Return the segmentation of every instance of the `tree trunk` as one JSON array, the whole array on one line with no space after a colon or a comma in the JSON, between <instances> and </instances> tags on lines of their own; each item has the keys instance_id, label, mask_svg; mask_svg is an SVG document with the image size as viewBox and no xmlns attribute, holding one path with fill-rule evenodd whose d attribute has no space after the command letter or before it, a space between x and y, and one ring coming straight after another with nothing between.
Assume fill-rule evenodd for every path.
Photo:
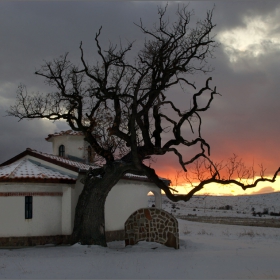
<instances>
[{"instance_id":1,"label":"tree trunk","mask_svg":"<svg viewBox=\"0 0 280 280\"><path fill-rule=\"evenodd\" d=\"M108 192L104 188L96 186L98 187L91 188L90 192L86 191L81 193L78 203L76 207L76 212L73 233L73 239L72 243L80 242L82 245L89 244L94 244L104 246L106 247L105 228L105 222L104 209L106 198ZM94 179L93 182L89 182L84 188L89 188L89 184L90 185L94 184Z\"/></svg>"},{"instance_id":2,"label":"tree trunk","mask_svg":"<svg viewBox=\"0 0 280 280\"><path fill-rule=\"evenodd\" d=\"M116 183L120 180L124 173L130 169L131 165L129 164L113 164L105 168L105 173L102 178L92 177L90 170L86 176L83 190L79 197L79 199L76 208L74 226L72 237L72 244L79 242L83 245L89 244L100 245L104 247L107 246L105 234L105 204L108 193Z\"/></svg>"}]
</instances>

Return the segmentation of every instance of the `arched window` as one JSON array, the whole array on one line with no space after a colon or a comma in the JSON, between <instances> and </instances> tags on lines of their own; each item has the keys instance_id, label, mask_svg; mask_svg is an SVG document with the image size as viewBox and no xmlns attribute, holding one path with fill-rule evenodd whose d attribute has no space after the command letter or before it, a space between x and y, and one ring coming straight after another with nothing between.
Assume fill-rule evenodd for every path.
<instances>
[{"instance_id":1,"label":"arched window","mask_svg":"<svg viewBox=\"0 0 280 280\"><path fill-rule=\"evenodd\" d=\"M161 209L162 207L162 199L161 195L160 190L152 190L147 193L147 206L150 207L155 207Z\"/></svg>"},{"instance_id":2,"label":"arched window","mask_svg":"<svg viewBox=\"0 0 280 280\"><path fill-rule=\"evenodd\" d=\"M154 193L151 191L149 191L147 195L148 197L148 207L155 207L156 205L156 199Z\"/></svg>"},{"instance_id":3,"label":"arched window","mask_svg":"<svg viewBox=\"0 0 280 280\"><path fill-rule=\"evenodd\" d=\"M65 146L64 145L60 145L59 148L59 156L61 157L65 157Z\"/></svg>"}]
</instances>

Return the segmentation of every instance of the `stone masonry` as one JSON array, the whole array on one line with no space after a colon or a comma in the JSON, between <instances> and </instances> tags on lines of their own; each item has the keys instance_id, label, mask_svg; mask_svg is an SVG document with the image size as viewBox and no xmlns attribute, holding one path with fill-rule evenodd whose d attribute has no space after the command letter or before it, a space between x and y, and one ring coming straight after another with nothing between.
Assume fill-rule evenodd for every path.
<instances>
[{"instance_id":1,"label":"stone masonry","mask_svg":"<svg viewBox=\"0 0 280 280\"><path fill-rule=\"evenodd\" d=\"M178 223L175 217L169 213L161 209L153 208L142 208L132 213L125 223L125 242L126 246L136 244L140 241L156 242L165 245L169 247L174 247L175 249L179 249L179 236Z\"/></svg>"},{"instance_id":2,"label":"stone masonry","mask_svg":"<svg viewBox=\"0 0 280 280\"><path fill-rule=\"evenodd\" d=\"M64 244L71 244L70 240L71 236L69 235L57 235L55 236L39 236L19 237L0 237L0 248L7 247L18 247L35 246L49 244L59 245Z\"/></svg>"}]
</instances>

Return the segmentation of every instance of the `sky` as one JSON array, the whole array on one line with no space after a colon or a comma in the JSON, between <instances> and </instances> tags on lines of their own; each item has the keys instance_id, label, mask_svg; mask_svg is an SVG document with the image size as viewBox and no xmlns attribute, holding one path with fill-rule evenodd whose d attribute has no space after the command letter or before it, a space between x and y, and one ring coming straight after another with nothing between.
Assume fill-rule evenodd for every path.
<instances>
[{"instance_id":1,"label":"sky","mask_svg":"<svg viewBox=\"0 0 280 280\"><path fill-rule=\"evenodd\" d=\"M219 162L235 154L242 158L249 165L253 164L257 167L261 163L265 166L267 175L273 174L280 165L280 155L279 142L280 138L279 117L280 91L280 1L236 1L189 1L189 6L195 13L193 20L205 18L206 12L214 7L213 22L217 25L213 31L216 40L221 45L214 51L215 59L208 61L215 70L205 75L199 74L193 77L197 85L203 85L210 75L213 79L211 83L221 95L216 97L209 110L203 114L202 135L211 146L211 157ZM15 101L18 84L25 84L30 92L47 92L49 89L42 78L33 74L45 61L49 61L67 52L72 61L79 63L79 45L82 40L87 60L94 59L95 54L94 35L102 25L101 42L105 48L110 42L116 43L135 40L135 49L143 43L144 37L134 23L139 23L140 17L148 28L157 20L157 6L164 6L167 2L159 1L87 1L83 2L67 1L18 1L4 2L0 1L0 62L0 126L1 130L0 145L0 163L5 161L29 148L51 153L51 144L43 140L48 134L69 129L64 122L52 122L45 120L19 121L14 117L8 117L6 112ZM158 174L173 179L180 167L175 156L166 155L154 164ZM263 185L246 193L280 190L280 183ZM168 16L171 23L175 18L175 11L181 2L169 1ZM189 106L183 93L176 92L175 97L176 101ZM223 188L216 192L236 194L240 191L234 187Z\"/></svg>"}]
</instances>

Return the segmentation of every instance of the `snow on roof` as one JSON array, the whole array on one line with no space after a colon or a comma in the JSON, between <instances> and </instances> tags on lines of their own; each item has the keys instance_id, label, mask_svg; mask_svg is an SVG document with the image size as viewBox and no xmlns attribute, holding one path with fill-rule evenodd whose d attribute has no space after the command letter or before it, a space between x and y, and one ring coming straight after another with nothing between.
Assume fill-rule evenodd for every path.
<instances>
[{"instance_id":1,"label":"snow on roof","mask_svg":"<svg viewBox=\"0 0 280 280\"><path fill-rule=\"evenodd\" d=\"M52 161L56 161L58 163L63 163L66 167L67 168L67 165L70 166L77 168L78 170L82 170L86 171L90 169L91 168L96 168L96 166L87 164L80 162L72 160L58 156L41 152L27 148L27 151L30 151L34 156L34 153L36 157L36 154L52 160Z\"/></svg>"},{"instance_id":2,"label":"snow on roof","mask_svg":"<svg viewBox=\"0 0 280 280\"><path fill-rule=\"evenodd\" d=\"M10 178L11 172L15 170L18 165L18 161L23 160L25 156L29 155L35 158L34 160L28 160L33 163L37 158L42 160L64 168L70 170L74 171L78 173L85 172L92 168L92 169L97 168L97 166L84 163L53 155L41 152L27 148L24 152L5 162L0 165L0 182L4 178ZM130 173L126 173L123 177L123 179L127 179L141 181L151 181L144 175L138 175ZM25 176L36 179L33 175L38 173L38 171L35 172L31 167L30 172L26 172L29 170L26 166L24 173L22 169L22 175L29 174ZM159 177L163 181L165 181L168 186L171 182L167 179ZM49 167L45 166L47 169L51 169ZM18 174L20 173L15 173Z\"/></svg>"},{"instance_id":3,"label":"snow on roof","mask_svg":"<svg viewBox=\"0 0 280 280\"><path fill-rule=\"evenodd\" d=\"M70 166L78 168L80 170L86 171L90 169L91 168L97 168L97 166L87 164L71 160L61 157L50 154L44 153L34 150L28 148L27 150L31 151L31 152L48 158L64 164ZM138 175L130 173L126 173L124 176L124 178L146 181L148 180L147 176L143 175ZM170 182L168 179L159 177L159 179L160 179L167 182L167 183L171 183Z\"/></svg>"},{"instance_id":4,"label":"snow on roof","mask_svg":"<svg viewBox=\"0 0 280 280\"><path fill-rule=\"evenodd\" d=\"M71 181L75 182L76 178L63 173L51 168L44 166L37 162L27 158L22 158L8 165L2 166L0 168L0 181L20 179L35 179L54 180L67 181L67 182Z\"/></svg>"},{"instance_id":5,"label":"snow on roof","mask_svg":"<svg viewBox=\"0 0 280 280\"><path fill-rule=\"evenodd\" d=\"M124 178L136 179L141 180L146 180L144 181L148 180L147 176L145 175L138 175L130 173L126 173L124 176ZM169 180L165 178L159 177L159 179L163 180L161 181L167 181L165 182L170 183L170 180Z\"/></svg>"},{"instance_id":6,"label":"snow on roof","mask_svg":"<svg viewBox=\"0 0 280 280\"><path fill-rule=\"evenodd\" d=\"M83 136L84 134L80 131L66 130L68 131L64 131L56 132L53 134L48 134L48 137L44 139L46 139L46 141L48 141L53 137L67 135L79 136Z\"/></svg>"}]
</instances>

